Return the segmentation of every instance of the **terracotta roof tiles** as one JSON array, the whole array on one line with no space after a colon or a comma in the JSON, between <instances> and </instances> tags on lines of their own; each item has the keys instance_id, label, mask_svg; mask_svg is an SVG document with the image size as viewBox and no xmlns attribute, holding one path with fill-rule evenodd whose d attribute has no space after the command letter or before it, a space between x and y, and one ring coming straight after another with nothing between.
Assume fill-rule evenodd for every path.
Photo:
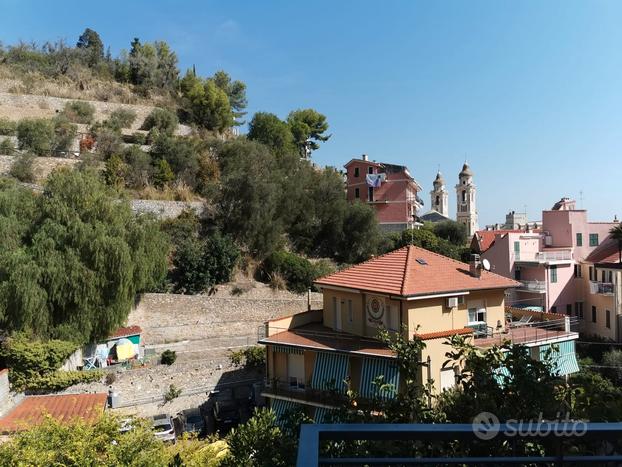
<instances>
[{"instance_id":1,"label":"terracotta roof tiles","mask_svg":"<svg viewBox=\"0 0 622 467\"><path fill-rule=\"evenodd\" d=\"M109 336L109 338L119 338L136 335L142 333L142 328L137 325L133 325L128 327L122 327L118 329Z\"/></svg>"},{"instance_id":2,"label":"terracotta roof tiles","mask_svg":"<svg viewBox=\"0 0 622 467\"><path fill-rule=\"evenodd\" d=\"M107 394L103 393L93 394L72 394L62 395L28 396L18 405L6 415L0 419L0 432L9 433L22 430L41 423L47 415L62 422L69 422L76 419L92 422L104 411L107 400Z\"/></svg>"},{"instance_id":3,"label":"terracotta roof tiles","mask_svg":"<svg viewBox=\"0 0 622 467\"><path fill-rule=\"evenodd\" d=\"M473 329L464 327L466 328L455 329L419 334L415 334L416 337L422 340L426 340L450 337L456 335L464 335L473 333Z\"/></svg>"},{"instance_id":4,"label":"terracotta roof tiles","mask_svg":"<svg viewBox=\"0 0 622 467\"><path fill-rule=\"evenodd\" d=\"M487 289L516 287L521 284L515 281L487 271L482 271L479 278L472 276L469 272L469 265L426 250L422 248L410 245L318 279L314 282L320 286L329 286L355 289L398 296L413 296Z\"/></svg>"}]
</instances>

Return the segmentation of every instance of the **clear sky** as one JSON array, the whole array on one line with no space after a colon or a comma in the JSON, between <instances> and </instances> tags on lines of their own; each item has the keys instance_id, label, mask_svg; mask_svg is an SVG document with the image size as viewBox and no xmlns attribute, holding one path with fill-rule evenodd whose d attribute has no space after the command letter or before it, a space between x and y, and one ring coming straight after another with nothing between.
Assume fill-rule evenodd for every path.
<instances>
[{"instance_id":1,"label":"clear sky","mask_svg":"<svg viewBox=\"0 0 622 467\"><path fill-rule=\"evenodd\" d=\"M474 169L481 225L503 221L506 211L526 209L533 220L562 196L581 197L593 220L610 220L614 214L622 217L622 26L622 2L616 1L378 1L157 1L48 1L0 0L0 40L8 45L20 39L40 41L63 38L73 43L85 27L96 29L115 54L137 36L144 41L167 40L178 53L181 69L194 65L202 75L223 69L248 84L249 116L256 111L271 111L284 118L291 109L312 107L327 115L333 136L313 157L318 164L340 166L365 152L371 159L407 165L423 188L427 211L432 181L439 165L450 188L450 215L455 216L454 183L466 157Z\"/></svg>"}]
</instances>

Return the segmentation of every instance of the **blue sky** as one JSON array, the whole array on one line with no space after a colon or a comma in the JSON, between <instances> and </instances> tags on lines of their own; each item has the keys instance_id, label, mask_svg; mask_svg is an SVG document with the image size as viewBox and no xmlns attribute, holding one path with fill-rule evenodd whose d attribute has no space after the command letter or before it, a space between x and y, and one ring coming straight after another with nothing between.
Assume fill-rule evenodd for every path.
<instances>
[{"instance_id":1,"label":"blue sky","mask_svg":"<svg viewBox=\"0 0 622 467\"><path fill-rule=\"evenodd\" d=\"M593 220L607 220L622 215L622 141L620 132L622 115L622 2L590 1L357 1L273 2L149 1L65 2L0 0L0 40L8 45L20 39L40 41L63 38L73 43L85 27L96 29L115 54L137 36L143 41L166 40L177 51L182 69L195 64L202 75L222 69L248 84L249 116L256 111L271 111L284 118L291 109L312 107L327 115L333 136L313 157L318 164L340 166L365 152L373 160L405 164L424 189L424 200L429 208L428 192L439 165L450 188L450 210L455 211L453 188L465 156L474 168L481 225L503 221L506 211L527 209L531 219L540 218L539 213L562 196L581 197Z\"/></svg>"}]
</instances>

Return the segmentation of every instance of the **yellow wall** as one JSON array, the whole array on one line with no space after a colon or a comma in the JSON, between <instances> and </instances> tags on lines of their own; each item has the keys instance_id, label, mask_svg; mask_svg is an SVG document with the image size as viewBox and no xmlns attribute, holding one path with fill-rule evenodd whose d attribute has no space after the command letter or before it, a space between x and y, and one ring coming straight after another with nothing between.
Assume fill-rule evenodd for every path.
<instances>
[{"instance_id":1,"label":"yellow wall","mask_svg":"<svg viewBox=\"0 0 622 467\"><path fill-rule=\"evenodd\" d=\"M483 301L486 311L486 317L487 325L493 327L496 332L498 320L505 329L505 313L504 290L476 291L464 296L465 303L456 308L450 309L446 307L446 298L440 298L420 300L414 300L407 302L408 312L408 330L411 338L415 332L420 334L464 328L468 322L468 307L471 302Z\"/></svg>"},{"instance_id":2,"label":"yellow wall","mask_svg":"<svg viewBox=\"0 0 622 467\"><path fill-rule=\"evenodd\" d=\"M451 346L446 344L447 340L446 338L440 338L436 339L430 339L425 341L425 347L422 351L422 361L426 362L429 355L430 358L430 376L433 381L433 392L438 393L441 391L440 381L442 365L449 360L445 355L448 352L452 350ZM428 376L428 371L427 367L422 367L421 382L426 383ZM449 362L446 367L452 367L457 363L453 362Z\"/></svg>"}]
</instances>

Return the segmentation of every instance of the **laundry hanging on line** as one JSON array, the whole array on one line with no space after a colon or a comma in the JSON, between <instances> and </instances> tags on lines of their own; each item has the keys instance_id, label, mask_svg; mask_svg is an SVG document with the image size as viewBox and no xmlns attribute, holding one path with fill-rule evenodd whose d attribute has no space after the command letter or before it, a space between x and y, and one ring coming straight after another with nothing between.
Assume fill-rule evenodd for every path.
<instances>
[{"instance_id":1,"label":"laundry hanging on line","mask_svg":"<svg viewBox=\"0 0 622 467\"><path fill-rule=\"evenodd\" d=\"M366 182L369 187L373 187L376 188L380 187L382 182L386 181L386 174L382 173L380 174L367 174L366 177Z\"/></svg>"}]
</instances>

